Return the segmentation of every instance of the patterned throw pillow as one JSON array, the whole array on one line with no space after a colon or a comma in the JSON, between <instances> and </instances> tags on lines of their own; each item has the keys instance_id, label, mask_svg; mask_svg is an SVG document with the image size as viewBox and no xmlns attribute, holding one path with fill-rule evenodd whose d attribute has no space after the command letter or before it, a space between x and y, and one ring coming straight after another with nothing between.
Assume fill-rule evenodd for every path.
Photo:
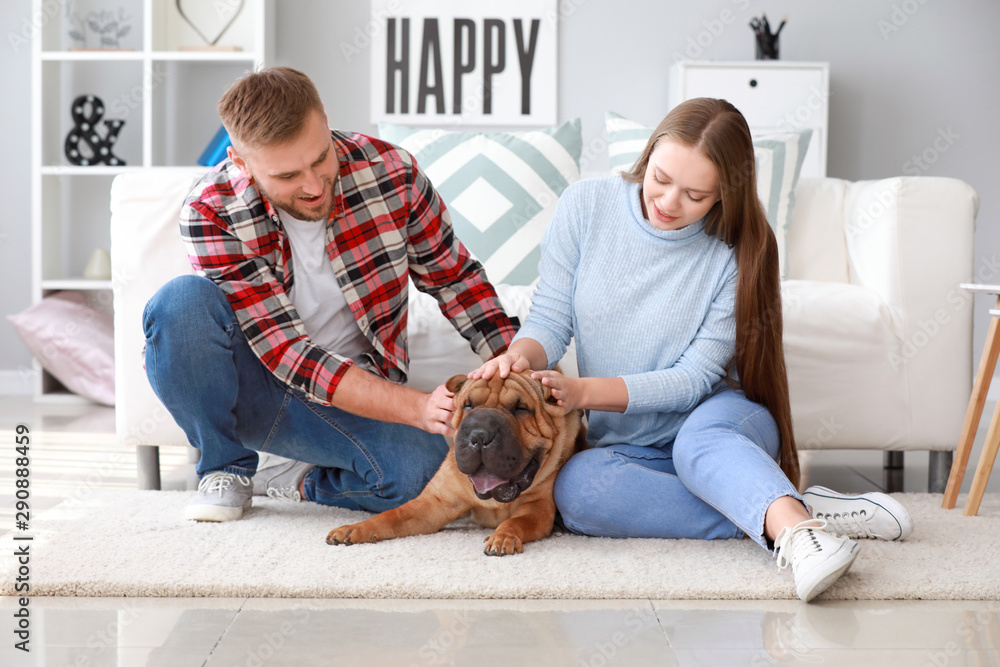
<instances>
[{"instance_id":1,"label":"patterned throw pillow","mask_svg":"<svg viewBox=\"0 0 1000 667\"><path fill-rule=\"evenodd\" d=\"M558 198L567 186L579 179L582 142L580 119L573 119L558 126L534 131L511 133L450 132L439 129L418 129L385 122L379 123L379 136L413 154L447 205L457 237L484 266L491 282L527 286L537 280L541 238L554 212Z\"/></svg>"},{"instance_id":2,"label":"patterned throw pillow","mask_svg":"<svg viewBox=\"0 0 1000 667\"><path fill-rule=\"evenodd\" d=\"M778 242L780 274L782 278L787 278L787 231L791 221L795 198L794 193L812 133L811 128L763 136L753 136L757 182L757 192ZM613 171L628 170L641 154L652 132L652 128L609 111L606 115L609 159Z\"/></svg>"}]
</instances>

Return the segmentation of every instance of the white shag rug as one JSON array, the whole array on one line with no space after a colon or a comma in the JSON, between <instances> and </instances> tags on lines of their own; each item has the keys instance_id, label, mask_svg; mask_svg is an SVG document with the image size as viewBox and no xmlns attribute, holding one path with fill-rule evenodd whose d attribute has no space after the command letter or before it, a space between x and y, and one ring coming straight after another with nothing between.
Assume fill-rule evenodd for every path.
<instances>
[{"instance_id":1,"label":"white shag rug","mask_svg":"<svg viewBox=\"0 0 1000 667\"><path fill-rule=\"evenodd\" d=\"M24 595L15 591L20 565L14 551L28 544L30 595L71 596L188 597L512 598L795 599L791 568L779 572L771 555L750 540L717 541L595 538L562 533L526 546L523 554L500 558L482 554L482 541L490 532L464 519L436 534L347 547L325 545L325 535L336 525L358 521L367 514L315 505L259 498L243 520L218 525L183 521L180 514L193 492L99 491L82 500L70 500L32 519L29 532L11 531L0 539L0 595ZM823 594L822 599L1000 599L1000 569L995 562L1000 549L1000 495L986 495L978 517L963 517L964 496L954 510L942 510L940 494L895 494L916 522L912 537L902 542L865 541L851 572ZM30 543L12 538L32 534Z\"/></svg>"}]
</instances>

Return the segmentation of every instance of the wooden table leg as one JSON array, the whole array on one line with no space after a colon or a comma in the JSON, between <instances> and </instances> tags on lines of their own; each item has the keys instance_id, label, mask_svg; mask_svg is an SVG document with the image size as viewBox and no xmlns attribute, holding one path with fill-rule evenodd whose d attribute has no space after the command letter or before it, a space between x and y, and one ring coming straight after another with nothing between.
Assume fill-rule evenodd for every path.
<instances>
[{"instance_id":1,"label":"wooden table leg","mask_svg":"<svg viewBox=\"0 0 1000 667\"><path fill-rule=\"evenodd\" d=\"M1000 444L1000 402L998 402L997 409L995 409L972 484L966 506L963 515L968 516L975 516L978 512Z\"/></svg>"},{"instance_id":2,"label":"wooden table leg","mask_svg":"<svg viewBox=\"0 0 1000 667\"><path fill-rule=\"evenodd\" d=\"M954 509L962 483L992 378L1000 351L1000 318L992 317L986 338L984 348L958 445L941 506L946 509ZM996 308L1000 308L1000 296L998 296Z\"/></svg>"}]
</instances>

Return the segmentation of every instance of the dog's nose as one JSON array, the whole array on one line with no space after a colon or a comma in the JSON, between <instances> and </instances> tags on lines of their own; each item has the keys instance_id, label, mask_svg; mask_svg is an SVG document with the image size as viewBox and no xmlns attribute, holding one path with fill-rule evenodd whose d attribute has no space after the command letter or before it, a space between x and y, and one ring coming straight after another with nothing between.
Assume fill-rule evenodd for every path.
<instances>
[{"instance_id":1,"label":"dog's nose","mask_svg":"<svg viewBox=\"0 0 1000 667\"><path fill-rule=\"evenodd\" d=\"M495 430L491 431L484 428L477 428L470 431L468 435L468 446L478 450L484 448L490 444L494 437L496 432Z\"/></svg>"},{"instance_id":2,"label":"dog's nose","mask_svg":"<svg viewBox=\"0 0 1000 667\"><path fill-rule=\"evenodd\" d=\"M461 423L455 437L455 455L459 470L468 474L473 474L484 462L483 455L501 447L501 439L497 437L505 423L503 416L488 408L478 408L468 415Z\"/></svg>"}]
</instances>

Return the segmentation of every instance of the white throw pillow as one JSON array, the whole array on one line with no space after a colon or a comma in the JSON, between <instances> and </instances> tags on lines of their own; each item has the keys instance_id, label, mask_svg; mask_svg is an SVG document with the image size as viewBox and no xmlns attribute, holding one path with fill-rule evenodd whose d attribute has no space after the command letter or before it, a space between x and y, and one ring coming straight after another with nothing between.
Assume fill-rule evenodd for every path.
<instances>
[{"instance_id":1,"label":"white throw pillow","mask_svg":"<svg viewBox=\"0 0 1000 667\"><path fill-rule=\"evenodd\" d=\"M558 198L567 186L579 179L582 142L580 119L574 119L555 127L519 133L497 133L451 132L438 129L417 129L385 122L378 124L381 139L404 148L414 156L448 207L456 235L485 268L491 282L530 286L537 278L541 238L554 212Z\"/></svg>"},{"instance_id":2,"label":"white throw pillow","mask_svg":"<svg viewBox=\"0 0 1000 667\"><path fill-rule=\"evenodd\" d=\"M811 129L793 131L753 137L758 195L764 207L768 221L774 232L778 243L780 274L783 280L788 274L788 240L787 235L795 202L795 190L812 133ZM609 159L612 170L617 172L629 169L640 156L654 128L623 117L608 110L606 117Z\"/></svg>"}]
</instances>

